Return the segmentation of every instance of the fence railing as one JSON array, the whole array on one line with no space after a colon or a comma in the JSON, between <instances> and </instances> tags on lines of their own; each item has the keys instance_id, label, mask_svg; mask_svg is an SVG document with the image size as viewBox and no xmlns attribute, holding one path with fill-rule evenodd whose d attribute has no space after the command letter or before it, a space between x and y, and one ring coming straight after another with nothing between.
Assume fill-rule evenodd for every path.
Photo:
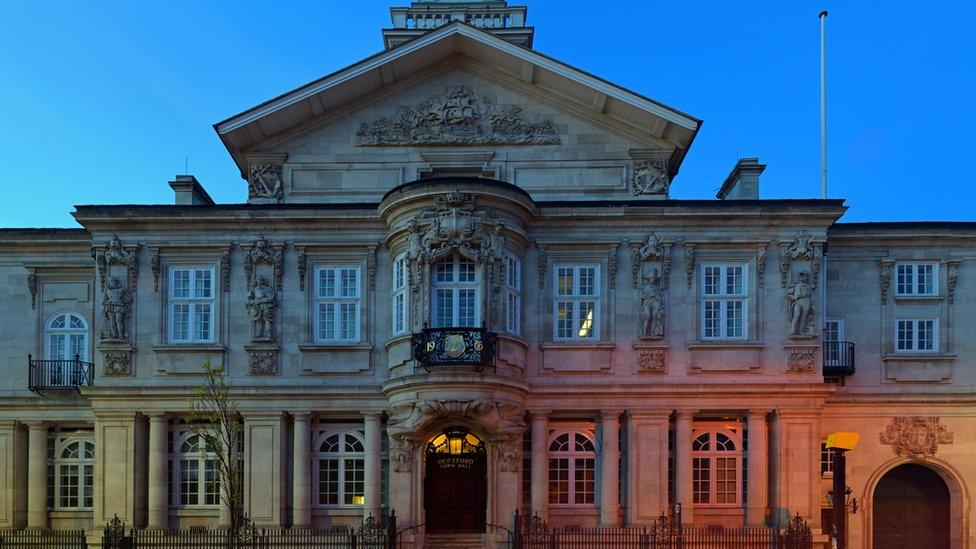
<instances>
[{"instance_id":1,"label":"fence railing","mask_svg":"<svg viewBox=\"0 0 976 549\"><path fill-rule=\"evenodd\" d=\"M86 535L84 530L65 530L55 531L21 530L19 531L0 531L0 548L68 549L87 549Z\"/></svg>"},{"instance_id":2,"label":"fence railing","mask_svg":"<svg viewBox=\"0 0 976 549\"><path fill-rule=\"evenodd\" d=\"M75 389L80 386L89 386L93 385L94 368L92 363L81 361L79 356L68 360L36 360L28 353L28 365L29 369L28 382L28 387L31 391L38 392L46 390L56 390Z\"/></svg>"},{"instance_id":3,"label":"fence railing","mask_svg":"<svg viewBox=\"0 0 976 549\"><path fill-rule=\"evenodd\" d=\"M835 376L852 375L855 371L855 343L847 341L822 341L823 373L824 376Z\"/></svg>"}]
</instances>

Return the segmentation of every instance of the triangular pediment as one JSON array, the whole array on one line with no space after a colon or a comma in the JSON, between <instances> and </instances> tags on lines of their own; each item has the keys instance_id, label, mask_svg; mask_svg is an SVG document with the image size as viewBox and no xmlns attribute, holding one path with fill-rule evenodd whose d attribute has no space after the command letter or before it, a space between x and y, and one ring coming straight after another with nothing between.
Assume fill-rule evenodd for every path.
<instances>
[{"instance_id":1,"label":"triangular pediment","mask_svg":"<svg viewBox=\"0 0 976 549\"><path fill-rule=\"evenodd\" d=\"M354 110L361 111L364 98L382 98L416 86L423 80L451 65L466 65L470 72L495 75L509 89L518 88L527 96L534 96L540 105L561 102L563 112L576 112L578 119L604 126L604 133L628 135L636 146L671 151L664 163L673 177L699 127L700 121L683 113L531 50L514 45L481 30L457 21L371 57L216 124L215 128L242 171L246 173L249 154L277 149L300 133L330 125ZM451 86L459 86L469 96L459 98L466 102L476 101L488 119L495 116L494 130L486 136L486 128L481 128L481 143L461 143L466 146L539 145L553 137L544 117L536 117L523 106L526 102L497 100L489 105L485 100L491 94L464 84L440 83L441 90L428 90L435 100L453 93ZM391 127L402 121L395 110L372 119L362 116L354 142L365 148L371 131L375 146L400 145L377 135L385 115ZM423 133L429 129L421 125L405 135L399 128L392 132L394 142L403 137L428 142L406 143L421 146L436 146L449 144L432 142ZM360 131L364 122L366 137Z\"/></svg>"}]
</instances>

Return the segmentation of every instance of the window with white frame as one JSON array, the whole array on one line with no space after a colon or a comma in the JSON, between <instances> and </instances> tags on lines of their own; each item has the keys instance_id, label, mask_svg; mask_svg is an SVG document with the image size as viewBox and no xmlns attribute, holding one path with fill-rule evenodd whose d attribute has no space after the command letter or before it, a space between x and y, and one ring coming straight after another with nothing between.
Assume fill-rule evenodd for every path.
<instances>
[{"instance_id":1,"label":"window with white frame","mask_svg":"<svg viewBox=\"0 0 976 549\"><path fill-rule=\"evenodd\" d=\"M825 320L825 322L822 336L824 344L824 360L826 365L836 365L840 363L841 359L841 347L840 342L845 341L844 324L844 319L834 318Z\"/></svg>"},{"instance_id":2,"label":"window with white frame","mask_svg":"<svg viewBox=\"0 0 976 549\"><path fill-rule=\"evenodd\" d=\"M169 271L169 341L176 343L202 343L213 342L215 315L214 269L209 267L172 267Z\"/></svg>"},{"instance_id":3,"label":"window with white frame","mask_svg":"<svg viewBox=\"0 0 976 549\"><path fill-rule=\"evenodd\" d=\"M574 506L584 506L593 505L595 501L595 445L591 435L582 431L563 431L551 436L548 450L549 468L549 503L553 505Z\"/></svg>"},{"instance_id":4,"label":"window with white frame","mask_svg":"<svg viewBox=\"0 0 976 549\"><path fill-rule=\"evenodd\" d=\"M833 471L833 455L834 453L832 449L827 448L827 441L821 441L820 446L820 452L821 474L823 476L832 475Z\"/></svg>"},{"instance_id":5,"label":"window with white frame","mask_svg":"<svg viewBox=\"0 0 976 549\"><path fill-rule=\"evenodd\" d=\"M748 331L748 269L746 264L703 264L702 269L702 339L713 340L736 340L747 339Z\"/></svg>"},{"instance_id":6,"label":"window with white frame","mask_svg":"<svg viewBox=\"0 0 976 549\"><path fill-rule=\"evenodd\" d=\"M593 340L598 338L600 317L599 304L600 290L599 265L556 265L554 271L555 280L554 285L555 293L553 307L554 338L558 340Z\"/></svg>"},{"instance_id":7,"label":"window with white frame","mask_svg":"<svg viewBox=\"0 0 976 549\"><path fill-rule=\"evenodd\" d=\"M738 438L734 432L725 430L710 430L694 434L692 442L692 472L693 504L704 506L727 506L739 504L742 485L742 453Z\"/></svg>"},{"instance_id":8,"label":"window with white frame","mask_svg":"<svg viewBox=\"0 0 976 549\"><path fill-rule=\"evenodd\" d=\"M359 268L354 266L324 266L317 268L315 303L316 313L316 340L320 342L358 342L360 338L360 314L361 284Z\"/></svg>"},{"instance_id":9,"label":"window with white frame","mask_svg":"<svg viewBox=\"0 0 976 549\"><path fill-rule=\"evenodd\" d=\"M93 478L95 445L93 438L73 434L65 436L56 436L50 440L48 475L48 507L57 510L90 510L93 505Z\"/></svg>"},{"instance_id":10,"label":"window with white frame","mask_svg":"<svg viewBox=\"0 0 976 549\"><path fill-rule=\"evenodd\" d=\"M939 325L937 319L896 319L895 324L895 352L934 352L938 349L937 345Z\"/></svg>"},{"instance_id":11,"label":"window with white frame","mask_svg":"<svg viewBox=\"0 0 976 549\"><path fill-rule=\"evenodd\" d=\"M476 327L480 325L480 305L477 269L473 261L457 254L438 263L433 266L431 323L434 328L453 327Z\"/></svg>"},{"instance_id":12,"label":"window with white frame","mask_svg":"<svg viewBox=\"0 0 976 549\"><path fill-rule=\"evenodd\" d=\"M895 295L900 296L933 296L938 295L938 265L933 263L897 263L895 267L896 274Z\"/></svg>"},{"instance_id":13,"label":"window with white frame","mask_svg":"<svg viewBox=\"0 0 976 549\"><path fill-rule=\"evenodd\" d=\"M362 434L353 430L339 430L320 433L315 443L315 479L316 495L315 500L318 506L325 507L361 506L364 502L364 473L365 465L364 442Z\"/></svg>"},{"instance_id":14,"label":"window with white frame","mask_svg":"<svg viewBox=\"0 0 976 549\"><path fill-rule=\"evenodd\" d=\"M46 355L48 360L72 360L79 356L82 360L87 357L87 342L88 330L87 323L81 315L74 313L68 312L56 314L46 325Z\"/></svg>"},{"instance_id":15,"label":"window with white frame","mask_svg":"<svg viewBox=\"0 0 976 549\"><path fill-rule=\"evenodd\" d=\"M392 332L394 336L406 332L408 323L407 297L408 275L407 269L408 269L406 254L400 254L393 260L392 287Z\"/></svg>"},{"instance_id":16,"label":"window with white frame","mask_svg":"<svg viewBox=\"0 0 976 549\"><path fill-rule=\"evenodd\" d=\"M170 455L168 460L170 489L170 505L175 508L218 507L221 503L220 480L218 457L212 448L207 447L205 441L198 435L192 432L189 427L182 426L169 431L168 450Z\"/></svg>"},{"instance_id":17,"label":"window with white frame","mask_svg":"<svg viewBox=\"0 0 976 549\"><path fill-rule=\"evenodd\" d=\"M507 331L513 334L520 334L520 318L521 310L520 306L521 292L521 268L519 259L511 255L505 255L505 261L506 312L506 327Z\"/></svg>"}]
</instances>

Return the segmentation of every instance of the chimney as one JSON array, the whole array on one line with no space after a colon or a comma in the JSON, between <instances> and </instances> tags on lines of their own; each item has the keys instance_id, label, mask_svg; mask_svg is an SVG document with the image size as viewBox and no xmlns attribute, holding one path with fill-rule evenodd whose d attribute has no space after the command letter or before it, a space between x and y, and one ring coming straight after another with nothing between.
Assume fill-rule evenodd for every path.
<instances>
[{"instance_id":1,"label":"chimney","mask_svg":"<svg viewBox=\"0 0 976 549\"><path fill-rule=\"evenodd\" d=\"M213 200L193 175L177 175L173 181L169 181L169 184L175 193L175 204L188 206L193 205L215 205Z\"/></svg>"},{"instance_id":2,"label":"chimney","mask_svg":"<svg viewBox=\"0 0 976 549\"><path fill-rule=\"evenodd\" d=\"M759 176L766 168L766 164L760 164L758 158L742 158L737 163L722 185L716 196L719 200L759 200Z\"/></svg>"}]
</instances>

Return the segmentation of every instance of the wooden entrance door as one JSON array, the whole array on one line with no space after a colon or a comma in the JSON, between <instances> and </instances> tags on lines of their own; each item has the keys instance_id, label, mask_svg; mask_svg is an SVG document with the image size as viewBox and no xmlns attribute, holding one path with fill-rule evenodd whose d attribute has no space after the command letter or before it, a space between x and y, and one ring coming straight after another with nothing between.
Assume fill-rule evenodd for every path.
<instances>
[{"instance_id":1,"label":"wooden entrance door","mask_svg":"<svg viewBox=\"0 0 976 549\"><path fill-rule=\"evenodd\" d=\"M934 471L921 465L907 464L895 468L882 477L875 490L873 505L873 549L949 549L949 491L943 479Z\"/></svg>"},{"instance_id":2,"label":"wooden entrance door","mask_svg":"<svg viewBox=\"0 0 976 549\"><path fill-rule=\"evenodd\" d=\"M474 446L466 445L461 452L454 453L438 451L436 447L429 446L426 455L425 498L426 530L432 532L485 532L487 497L486 484L486 455L483 444Z\"/></svg>"}]
</instances>

